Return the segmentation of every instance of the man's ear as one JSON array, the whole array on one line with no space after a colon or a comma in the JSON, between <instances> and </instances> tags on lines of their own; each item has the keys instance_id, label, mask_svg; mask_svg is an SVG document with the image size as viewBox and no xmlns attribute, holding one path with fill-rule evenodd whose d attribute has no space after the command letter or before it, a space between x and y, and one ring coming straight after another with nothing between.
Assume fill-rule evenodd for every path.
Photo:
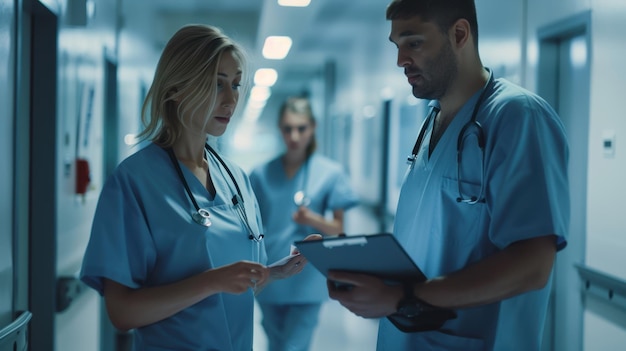
<instances>
[{"instance_id":1,"label":"man's ear","mask_svg":"<svg viewBox=\"0 0 626 351\"><path fill-rule=\"evenodd\" d=\"M452 42L456 48L462 48L470 42L471 32L471 27L469 23L466 19L459 19L452 25L451 35L453 35Z\"/></svg>"}]
</instances>

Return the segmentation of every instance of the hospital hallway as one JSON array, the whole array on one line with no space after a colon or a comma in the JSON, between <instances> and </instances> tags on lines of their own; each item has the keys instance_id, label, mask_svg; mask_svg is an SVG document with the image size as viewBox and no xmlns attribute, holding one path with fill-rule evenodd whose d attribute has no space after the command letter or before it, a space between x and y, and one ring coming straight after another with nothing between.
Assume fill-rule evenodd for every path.
<instances>
[{"instance_id":1,"label":"hospital hallway","mask_svg":"<svg viewBox=\"0 0 626 351\"><path fill-rule=\"evenodd\" d=\"M393 21L385 19L389 0L0 0L0 195L0 351L131 351L136 333L115 329L101 293L88 285L106 276L130 288L160 286L189 276L193 265L199 272L245 258L255 260L262 255L250 234L279 232L262 226L286 227L282 213L298 194L319 195L320 208L333 208L343 191L308 189L309 183L323 182L324 163L307 168L306 176L283 194L267 191L270 205L261 204L262 186L254 190L252 172L287 151L286 136L291 130L315 139L306 149L333 162L343 172L359 203L345 213L344 229L347 235L390 233L395 218L413 260L431 275L449 274L484 253L481 245L499 250L523 239L562 231L567 244L557 254L540 306L546 310L518 308L544 321L541 351L626 351L626 323L626 114L623 106L626 77L625 0L474 0L477 22L470 35L476 39L481 64L503 87L509 83L538 96L555 111L549 132L519 126L528 121L490 102L475 104L476 114L465 121L443 112L450 129L438 131L442 145L416 168L419 134L430 144L435 125L428 122L431 101L411 88L418 81L429 82L425 56L410 64L407 49L422 40L395 40ZM217 83L201 74L188 74L201 82L209 96L227 86L238 92L225 113L207 113L207 143L225 160L226 168L216 162L206 175L228 204L236 199L243 236L229 236L211 211L228 210L208 197L201 184L189 185L172 160L149 157L128 178L126 191L109 191L128 167L119 165L150 145L143 120L154 113L154 98L171 97L177 105L198 100L175 88L175 95L156 94L158 63L169 41L184 28L221 32L236 43L246 57L225 86L221 69L230 69L233 57L213 64ZM246 306L218 297L202 299L203 304L218 300L229 308L213 320L213 307L203 317L217 326L202 334L181 324L180 334L191 334L193 342L222 351L217 342L241 343L247 351L271 351L261 323L262 312L249 293ZM323 304L310 351L375 351L379 320L359 318L332 299ZM309 102L313 125L283 121L283 104L297 97ZM322 293L296 281L309 279L305 273L293 278L294 295L303 301ZM126 203L137 211L107 205L96 215L98 202L112 193L133 200ZM241 317L248 322L235 341L223 336ZM216 224L205 236L186 235L207 222L209 212ZM533 228L534 219L558 213L549 229ZM92 263L106 271L121 268L119 274L99 273L84 281ZM482 112L496 111L512 116L504 124ZM486 330L522 335L531 327ZM485 224L484 241L470 235ZM394 264L402 260L376 260L365 254L369 262ZM275 283L272 299L286 289ZM282 178L269 174L266 178L282 186ZM446 46L429 45L432 55ZM432 58L433 66L453 61ZM88 245L92 237L109 243ZM390 249L371 244L382 255ZM492 328L489 324L471 323L471 327ZM119 239L97 234L101 228ZM264 220L263 210L277 217ZM212 131L214 119L223 129ZM195 304L181 315L199 310ZM185 340L162 333L177 343ZM533 249L533 264L541 261Z\"/></svg>"},{"instance_id":2,"label":"hospital hallway","mask_svg":"<svg viewBox=\"0 0 626 351\"><path fill-rule=\"evenodd\" d=\"M376 347L378 321L374 319L364 319L353 314L344 308L337 301L329 300L322 307L319 322L312 340L310 351L329 351L333 350L352 351L374 351ZM347 235L363 233L364 234L371 234L379 231L380 224L371 208L361 205L347 211L345 215L345 227ZM267 341L260 323L262 316L260 309L255 305L254 351L270 351L267 347Z\"/></svg>"}]
</instances>

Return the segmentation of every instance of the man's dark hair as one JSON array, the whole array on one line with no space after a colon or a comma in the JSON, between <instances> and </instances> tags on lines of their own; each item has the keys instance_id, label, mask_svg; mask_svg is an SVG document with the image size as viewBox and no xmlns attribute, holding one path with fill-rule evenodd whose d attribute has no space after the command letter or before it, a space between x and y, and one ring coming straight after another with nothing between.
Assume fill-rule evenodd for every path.
<instances>
[{"instance_id":1,"label":"man's dark hair","mask_svg":"<svg viewBox=\"0 0 626 351\"><path fill-rule=\"evenodd\" d=\"M446 33L455 22L460 19L465 19L469 22L476 47L478 46L478 27L476 11L474 0L394 0L387 6L386 17L387 20L406 19L417 16L423 21L436 23L442 32Z\"/></svg>"}]
</instances>

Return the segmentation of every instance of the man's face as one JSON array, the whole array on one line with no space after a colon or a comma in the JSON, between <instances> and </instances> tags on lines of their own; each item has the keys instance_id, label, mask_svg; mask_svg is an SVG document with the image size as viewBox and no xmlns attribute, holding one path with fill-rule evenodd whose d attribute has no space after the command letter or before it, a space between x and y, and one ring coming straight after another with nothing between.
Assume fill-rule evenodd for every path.
<instances>
[{"instance_id":1,"label":"man's face","mask_svg":"<svg viewBox=\"0 0 626 351\"><path fill-rule=\"evenodd\" d=\"M447 33L443 34L435 22L424 22L418 16L407 19L397 19L391 21L391 32L389 38L398 48L397 66L403 68L415 97L423 99L439 99L445 95L448 87L457 75L457 60Z\"/></svg>"}]
</instances>

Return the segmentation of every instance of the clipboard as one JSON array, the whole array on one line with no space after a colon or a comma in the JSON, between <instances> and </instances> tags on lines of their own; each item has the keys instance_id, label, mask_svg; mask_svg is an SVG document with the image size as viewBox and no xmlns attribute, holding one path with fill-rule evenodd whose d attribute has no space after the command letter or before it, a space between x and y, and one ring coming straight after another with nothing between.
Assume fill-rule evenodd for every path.
<instances>
[{"instance_id":1,"label":"clipboard","mask_svg":"<svg viewBox=\"0 0 626 351\"><path fill-rule=\"evenodd\" d=\"M348 236L327 238L320 240L296 241L294 244L301 254L319 271L326 277L329 270L335 270L369 274L377 276L389 283L418 282L426 280L426 276L422 272L392 234L388 233L353 235Z\"/></svg>"}]
</instances>

